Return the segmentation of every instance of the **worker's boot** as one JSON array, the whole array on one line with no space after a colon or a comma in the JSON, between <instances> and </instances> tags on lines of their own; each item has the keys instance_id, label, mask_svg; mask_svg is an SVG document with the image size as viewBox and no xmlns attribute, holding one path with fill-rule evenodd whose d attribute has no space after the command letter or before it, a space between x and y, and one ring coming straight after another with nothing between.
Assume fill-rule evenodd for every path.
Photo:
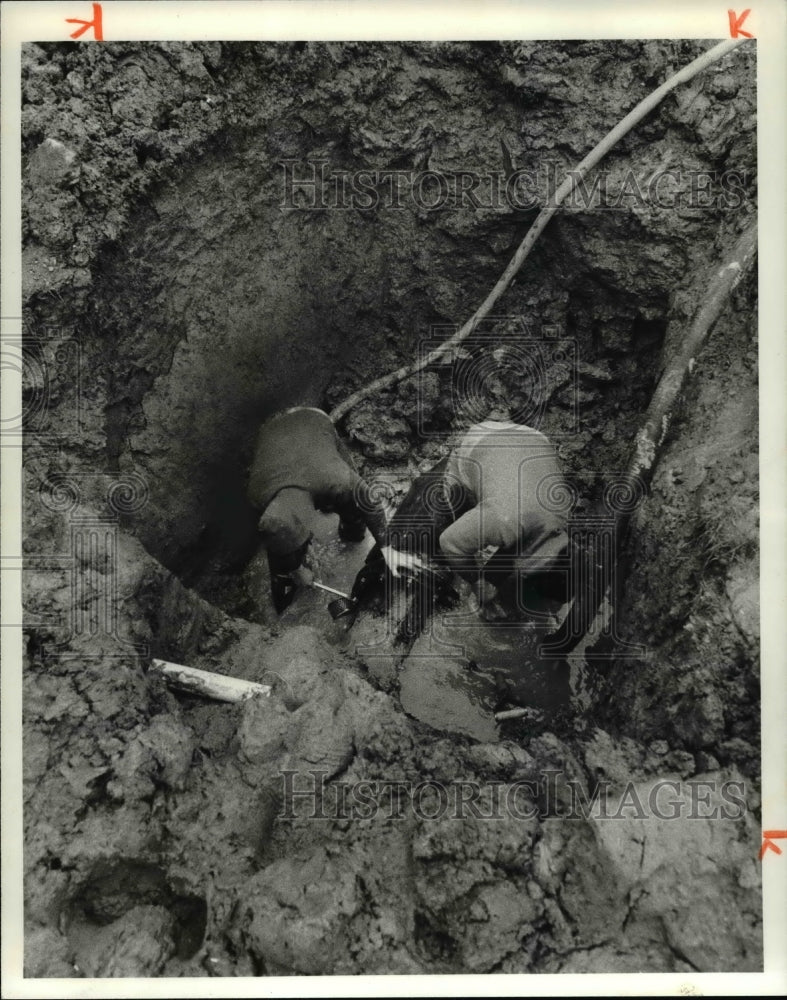
<instances>
[{"instance_id":1,"label":"worker's boot","mask_svg":"<svg viewBox=\"0 0 787 1000\"><path fill-rule=\"evenodd\" d=\"M282 614L285 609L292 603L297 586L291 575L277 574L271 578L271 592L273 604L277 614Z\"/></svg>"}]
</instances>

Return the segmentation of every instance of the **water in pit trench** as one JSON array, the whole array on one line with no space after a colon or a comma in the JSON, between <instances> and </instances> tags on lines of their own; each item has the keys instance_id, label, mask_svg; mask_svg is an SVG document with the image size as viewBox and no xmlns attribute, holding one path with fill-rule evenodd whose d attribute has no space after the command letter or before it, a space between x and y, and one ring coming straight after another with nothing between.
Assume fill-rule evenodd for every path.
<instances>
[{"instance_id":1,"label":"water in pit trench","mask_svg":"<svg viewBox=\"0 0 787 1000\"><path fill-rule=\"evenodd\" d=\"M400 675L400 700L404 710L430 725L488 742L499 738L493 712L504 703L512 702L550 714L568 705L571 694L567 667L558 661L539 657L539 648L545 639L545 629L530 621L513 624L484 621L468 609L461 607L453 612L432 617L430 629L418 638L407 656Z\"/></svg>"}]
</instances>

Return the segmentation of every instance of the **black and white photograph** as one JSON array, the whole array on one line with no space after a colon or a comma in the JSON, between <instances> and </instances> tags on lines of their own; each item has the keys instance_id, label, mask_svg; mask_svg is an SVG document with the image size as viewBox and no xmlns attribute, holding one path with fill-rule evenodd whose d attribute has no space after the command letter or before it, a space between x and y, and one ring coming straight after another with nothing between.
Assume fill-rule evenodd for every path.
<instances>
[{"instance_id":1,"label":"black and white photograph","mask_svg":"<svg viewBox=\"0 0 787 1000\"><path fill-rule=\"evenodd\" d=\"M3 364L21 377L21 412L3 420L3 453L21 464L21 549L3 553L21 591L21 666L24 976L33 980L671 973L692 993L699 973L763 973L763 881L787 844L762 807L760 374L767 362L758 332L762 213L758 213L758 42L744 11L719 10L718 36L449 40L320 40L305 19L302 40L113 40L110 4L75 4L62 38L21 44L21 314L3 333Z\"/></svg>"}]
</instances>

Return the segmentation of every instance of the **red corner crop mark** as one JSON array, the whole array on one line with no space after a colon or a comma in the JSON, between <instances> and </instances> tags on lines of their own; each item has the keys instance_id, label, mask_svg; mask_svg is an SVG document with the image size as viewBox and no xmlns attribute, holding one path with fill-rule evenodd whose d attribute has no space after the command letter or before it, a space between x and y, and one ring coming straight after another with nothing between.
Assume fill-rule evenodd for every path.
<instances>
[{"instance_id":1,"label":"red corner crop mark","mask_svg":"<svg viewBox=\"0 0 787 1000\"><path fill-rule=\"evenodd\" d=\"M65 19L66 23L70 23L82 25L82 27L73 32L70 36L73 40L83 35L91 26L94 30L94 39L98 41L103 41L102 10L100 3L92 3L93 16L93 20L89 21L73 18Z\"/></svg>"},{"instance_id":2,"label":"red corner crop mark","mask_svg":"<svg viewBox=\"0 0 787 1000\"><path fill-rule=\"evenodd\" d=\"M765 830L763 833L763 842L759 854L761 860L767 851L771 850L779 856L782 852L781 848L777 844L773 843L773 839L780 839L787 838L787 830Z\"/></svg>"},{"instance_id":3,"label":"red corner crop mark","mask_svg":"<svg viewBox=\"0 0 787 1000\"><path fill-rule=\"evenodd\" d=\"M742 29L741 25L748 16L751 9L747 9L738 17L733 9L728 9L730 36L733 38L743 37L750 38L754 37L750 33Z\"/></svg>"}]
</instances>

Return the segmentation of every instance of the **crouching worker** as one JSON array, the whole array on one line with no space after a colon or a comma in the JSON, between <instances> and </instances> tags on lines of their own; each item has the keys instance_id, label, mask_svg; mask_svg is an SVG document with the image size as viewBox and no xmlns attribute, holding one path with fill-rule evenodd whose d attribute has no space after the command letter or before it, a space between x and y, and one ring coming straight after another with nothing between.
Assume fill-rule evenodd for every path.
<instances>
[{"instance_id":1,"label":"crouching worker","mask_svg":"<svg viewBox=\"0 0 787 1000\"><path fill-rule=\"evenodd\" d=\"M485 617L506 617L505 611L497 599L505 596L504 604L515 603L524 611L545 599L563 604L567 599L568 575L564 567L568 548L567 515L545 504L548 493L560 488L565 482L554 447L542 433L528 426L512 422L504 411L494 410L486 420L470 428L450 456L446 468L446 480L465 492L455 521L441 533L438 544L440 552L452 570L472 586L479 605ZM496 550L482 567L482 553L490 547Z\"/></svg>"},{"instance_id":2,"label":"crouching worker","mask_svg":"<svg viewBox=\"0 0 787 1000\"><path fill-rule=\"evenodd\" d=\"M259 432L249 479L248 496L253 506L260 511L258 530L268 556L273 604L279 614L292 602L297 583L296 573L304 561L311 538L315 510L339 515L339 537L345 542L360 542L367 527L378 542L382 542L386 521L384 511L374 500L367 486L353 467L350 455L344 448L328 415L320 409L298 407L274 415L263 424Z\"/></svg>"},{"instance_id":3,"label":"crouching worker","mask_svg":"<svg viewBox=\"0 0 787 1000\"><path fill-rule=\"evenodd\" d=\"M431 472L441 474L450 509L448 516L441 514L432 564L445 565L468 584L485 618L508 617L500 601L529 611L545 600L562 604L568 599L568 576L565 565L568 546L565 515L544 505L547 492L557 490L565 483L554 448L545 436L533 428L512 422L504 411L495 408L488 419L470 428L452 453ZM392 550L390 546L382 551L393 575L418 575L428 565L418 552ZM490 548L496 550L484 565L483 553ZM396 516L389 526L389 536L395 526Z\"/></svg>"}]
</instances>

